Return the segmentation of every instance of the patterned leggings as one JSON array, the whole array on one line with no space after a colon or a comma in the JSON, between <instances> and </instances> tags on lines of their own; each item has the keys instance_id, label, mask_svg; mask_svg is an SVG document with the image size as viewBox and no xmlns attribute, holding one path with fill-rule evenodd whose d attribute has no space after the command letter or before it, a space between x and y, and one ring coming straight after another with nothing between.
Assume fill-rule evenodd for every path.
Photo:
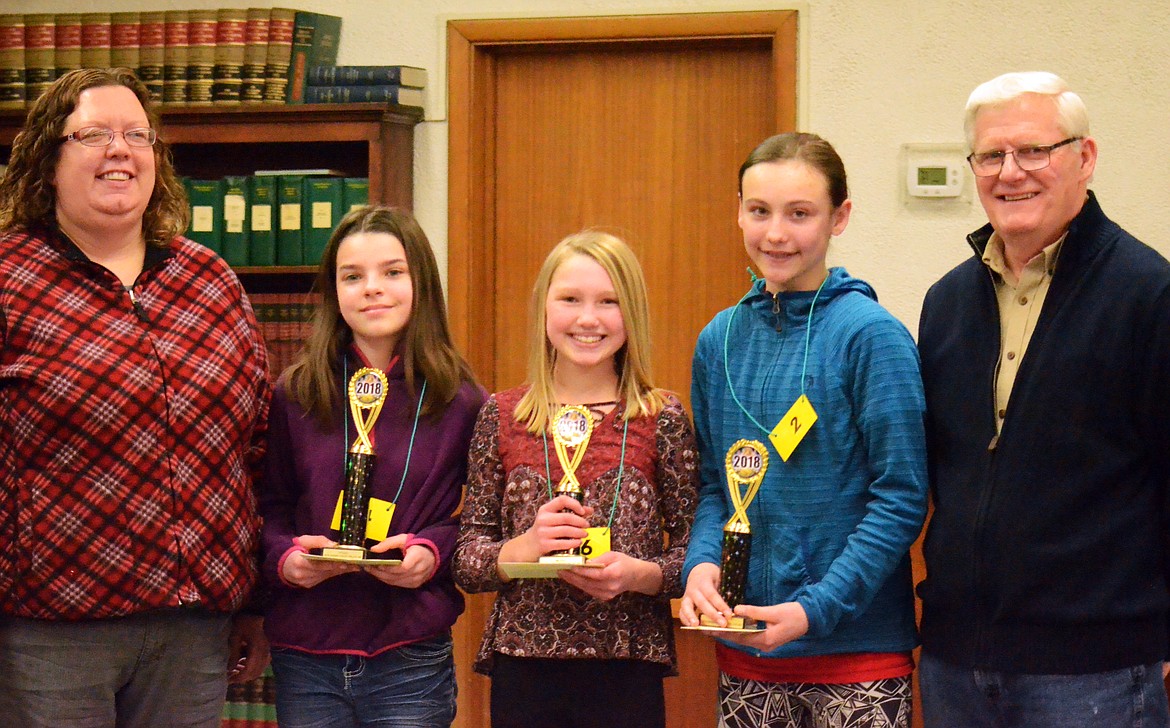
<instances>
[{"instance_id":1,"label":"patterned leggings","mask_svg":"<svg viewBox=\"0 0 1170 728\"><path fill-rule=\"evenodd\" d=\"M847 684L775 683L743 679L720 673L718 728L909 728L912 703L910 676Z\"/></svg>"}]
</instances>

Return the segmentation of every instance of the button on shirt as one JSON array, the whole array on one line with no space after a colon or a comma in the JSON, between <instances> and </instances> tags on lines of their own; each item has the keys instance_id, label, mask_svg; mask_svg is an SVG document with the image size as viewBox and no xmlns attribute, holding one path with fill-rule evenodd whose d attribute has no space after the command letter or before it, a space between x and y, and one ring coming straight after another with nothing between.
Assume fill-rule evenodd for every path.
<instances>
[{"instance_id":1,"label":"button on shirt","mask_svg":"<svg viewBox=\"0 0 1170 728\"><path fill-rule=\"evenodd\" d=\"M996 422L997 432L1001 430L1015 380L1047 295L1059 252L1065 236L1045 248L1027 263L1017 279L1008 267L1005 258L1003 241L998 234L993 234L984 250L983 263L994 273L995 287L1000 317L1001 339L1000 355L997 366L995 389Z\"/></svg>"}]
</instances>

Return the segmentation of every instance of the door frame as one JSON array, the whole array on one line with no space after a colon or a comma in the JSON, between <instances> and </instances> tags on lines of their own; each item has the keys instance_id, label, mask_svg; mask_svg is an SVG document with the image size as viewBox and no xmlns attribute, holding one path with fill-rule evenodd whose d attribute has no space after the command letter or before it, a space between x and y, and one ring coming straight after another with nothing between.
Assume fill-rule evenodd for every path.
<instances>
[{"instance_id":1,"label":"door frame","mask_svg":"<svg viewBox=\"0 0 1170 728\"><path fill-rule=\"evenodd\" d=\"M735 39L771 39L776 130L796 130L798 118L798 10L784 10L574 18L519 18L447 21L448 160L448 266L449 316L453 338L479 376L494 371L495 312L495 204L493 147L495 108L493 80L497 53L526 49L578 49L587 44L648 46L658 42L724 42Z\"/></svg>"}]
</instances>

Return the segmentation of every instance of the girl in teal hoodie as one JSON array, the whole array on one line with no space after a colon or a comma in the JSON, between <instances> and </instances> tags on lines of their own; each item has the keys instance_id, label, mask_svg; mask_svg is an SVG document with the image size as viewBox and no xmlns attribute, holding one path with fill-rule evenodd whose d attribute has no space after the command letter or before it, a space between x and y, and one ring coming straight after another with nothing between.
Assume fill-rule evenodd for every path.
<instances>
[{"instance_id":1,"label":"girl in teal hoodie","mask_svg":"<svg viewBox=\"0 0 1170 728\"><path fill-rule=\"evenodd\" d=\"M693 360L692 402L702 464L700 499L683 573L686 590L679 614L684 625L697 626L702 615L722 626L733 614L762 622L766 629L754 634L723 633L718 644L720 726L909 726L911 652L916 643L909 550L925 519L927 492L923 395L915 344L904 326L878 304L870 285L825 262L830 239L845 230L851 210L844 167L832 145L813 134L791 133L771 137L754 150L741 167L738 221L749 256L762 275L738 304L719 313L700 335ZM729 606L720 595L722 531L734 511L724 464L731 446L743 439L760 441L769 459L758 493L745 510L752 536L743 604Z\"/></svg>"}]
</instances>

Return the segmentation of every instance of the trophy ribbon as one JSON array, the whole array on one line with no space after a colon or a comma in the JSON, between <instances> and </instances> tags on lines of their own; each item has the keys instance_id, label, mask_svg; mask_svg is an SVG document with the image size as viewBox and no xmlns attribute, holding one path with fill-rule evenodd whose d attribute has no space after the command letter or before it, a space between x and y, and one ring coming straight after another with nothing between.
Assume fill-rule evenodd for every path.
<instances>
[{"instance_id":1,"label":"trophy ribbon","mask_svg":"<svg viewBox=\"0 0 1170 728\"><path fill-rule=\"evenodd\" d=\"M364 547L369 501L367 485L376 458L370 435L380 414L388 392L388 381L384 372L376 368L366 367L355 372L348 384L348 400L358 437L349 450L346 461L346 481L342 497L339 546L323 549L322 555L343 560L359 560L367 556Z\"/></svg>"},{"instance_id":2,"label":"trophy ribbon","mask_svg":"<svg viewBox=\"0 0 1170 728\"><path fill-rule=\"evenodd\" d=\"M754 499L762 483L768 464L768 454L763 444L754 440L739 440L728 451L725 464L729 491L733 506L733 515L725 526L725 530L740 533L750 534L750 524L747 514L747 508Z\"/></svg>"},{"instance_id":3,"label":"trophy ribbon","mask_svg":"<svg viewBox=\"0 0 1170 728\"><path fill-rule=\"evenodd\" d=\"M555 414L553 425L553 435L554 445L558 460L562 467L564 474L555 491L559 494L569 494L581 500L581 485L576 475L576 471L580 464L590 441L593 425L593 417L587 408L581 405L565 405ZM568 448L575 448L570 457Z\"/></svg>"}]
</instances>

